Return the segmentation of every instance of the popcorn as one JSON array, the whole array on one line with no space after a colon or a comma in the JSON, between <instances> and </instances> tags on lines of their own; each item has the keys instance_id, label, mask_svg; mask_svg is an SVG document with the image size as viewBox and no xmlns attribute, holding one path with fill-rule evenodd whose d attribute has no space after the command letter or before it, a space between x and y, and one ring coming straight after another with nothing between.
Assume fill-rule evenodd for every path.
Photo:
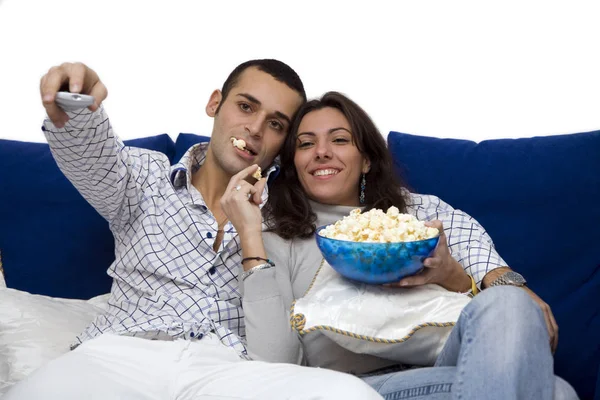
<instances>
[{"instance_id":1,"label":"popcorn","mask_svg":"<svg viewBox=\"0 0 600 400\"><path fill-rule=\"evenodd\" d=\"M256 180L260 180L262 178L261 171L260 165L254 173L253 173L252 177L256 179Z\"/></svg>"},{"instance_id":2,"label":"popcorn","mask_svg":"<svg viewBox=\"0 0 600 400\"><path fill-rule=\"evenodd\" d=\"M235 137L231 137L231 141L233 146L239 148L237 149L244 150L246 147L246 142L242 139L236 139Z\"/></svg>"},{"instance_id":3,"label":"popcorn","mask_svg":"<svg viewBox=\"0 0 600 400\"><path fill-rule=\"evenodd\" d=\"M230 139L232 143L233 146L241 150L246 150L246 142L242 139L236 139L235 137L231 137ZM257 180L261 179L262 177L261 173L261 169L259 166L252 176L253 177Z\"/></svg>"},{"instance_id":4,"label":"popcorn","mask_svg":"<svg viewBox=\"0 0 600 400\"><path fill-rule=\"evenodd\" d=\"M363 214L360 209L353 209L349 215L345 217L333 224L327 226L318 233L322 236L334 239L361 242L405 242L423 240L435 237L439 235L439 229L425 226L424 222L417 220L413 215L400 213L397 207L393 206L388 209L386 213L379 209L373 209Z\"/></svg>"}]
</instances>

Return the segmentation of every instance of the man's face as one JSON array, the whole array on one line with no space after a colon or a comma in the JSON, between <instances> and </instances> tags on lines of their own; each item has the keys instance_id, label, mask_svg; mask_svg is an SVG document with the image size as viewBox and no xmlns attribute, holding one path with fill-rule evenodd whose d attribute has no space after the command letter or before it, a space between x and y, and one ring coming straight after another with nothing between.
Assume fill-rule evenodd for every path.
<instances>
[{"instance_id":1,"label":"man's face","mask_svg":"<svg viewBox=\"0 0 600 400\"><path fill-rule=\"evenodd\" d=\"M221 92L217 90L212 94L206 109L207 114L215 119L210 143L210 147L216 162L228 175L233 175L252 164L257 164L264 169L270 165L279 152L289 130L292 116L302 104L302 98L300 94L283 83L276 80L271 75L252 67L247 69L240 75L237 83L231 90L224 101ZM246 146L243 150L233 146L232 138L245 141ZM216 111L220 103L220 108L218 114Z\"/></svg>"}]
</instances>

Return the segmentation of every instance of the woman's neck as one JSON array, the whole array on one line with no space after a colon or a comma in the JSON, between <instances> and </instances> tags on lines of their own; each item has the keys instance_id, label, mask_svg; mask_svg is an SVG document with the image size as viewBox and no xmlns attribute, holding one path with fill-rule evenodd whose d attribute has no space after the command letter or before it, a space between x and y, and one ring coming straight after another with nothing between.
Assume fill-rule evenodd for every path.
<instances>
[{"instance_id":1,"label":"woman's neck","mask_svg":"<svg viewBox=\"0 0 600 400\"><path fill-rule=\"evenodd\" d=\"M317 202L313 200L309 200L310 207L317 217L317 222L316 220L317 227L323 225L327 225L333 223L337 221L345 216L349 215L352 210L358 208L364 208L361 206L354 206L332 205L325 204Z\"/></svg>"}]
</instances>

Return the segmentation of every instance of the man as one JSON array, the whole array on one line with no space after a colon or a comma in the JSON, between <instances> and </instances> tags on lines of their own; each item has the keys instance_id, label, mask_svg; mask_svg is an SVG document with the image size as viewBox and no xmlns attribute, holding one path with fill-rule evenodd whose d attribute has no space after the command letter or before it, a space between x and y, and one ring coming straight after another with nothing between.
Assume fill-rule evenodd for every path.
<instances>
[{"instance_id":1,"label":"man","mask_svg":"<svg viewBox=\"0 0 600 400\"><path fill-rule=\"evenodd\" d=\"M82 64L64 64L50 69L41 81L41 96L49 118L43 128L55 158L61 169L78 190L108 222L115 238L116 259L107 272L114 278L108 311L99 317L79 336L74 350L48 364L17 385L6 395L8 399L111 399L116 398L139 399L253 398L262 399L304 398L361 399L381 398L358 378L332 371L250 361L243 340L245 333L238 280L241 253L235 230L224 214L219 202L232 176L245 169L253 188L249 200L259 204L266 199L265 178L255 181L249 176L259 166L267 171L282 145L294 113L306 99L302 81L290 67L276 60L253 60L240 65L229 76L222 89L212 92L205 112L215 120L210 143L192 146L177 165L171 167L166 156L157 152L127 147L116 137L101 104L107 95L107 89L94 71ZM57 90L94 95L95 103L87 109L66 113L54 103Z\"/></svg>"}]
</instances>

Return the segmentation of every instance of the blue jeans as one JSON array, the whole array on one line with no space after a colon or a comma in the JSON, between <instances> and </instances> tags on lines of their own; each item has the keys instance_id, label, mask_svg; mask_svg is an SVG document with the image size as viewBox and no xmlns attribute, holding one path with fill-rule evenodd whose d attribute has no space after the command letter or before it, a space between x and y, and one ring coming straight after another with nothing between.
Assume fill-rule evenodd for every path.
<instances>
[{"instance_id":1,"label":"blue jeans","mask_svg":"<svg viewBox=\"0 0 600 400\"><path fill-rule=\"evenodd\" d=\"M541 400L564 399L579 399L571 385L553 374L553 361L544 317L540 308L523 289L510 286L488 288L476 296L463 310L434 366L368 376L362 378L382 395L386 400L411 399L443 400L456 399L470 400L483 398L489 400L532 399Z\"/></svg>"}]
</instances>

